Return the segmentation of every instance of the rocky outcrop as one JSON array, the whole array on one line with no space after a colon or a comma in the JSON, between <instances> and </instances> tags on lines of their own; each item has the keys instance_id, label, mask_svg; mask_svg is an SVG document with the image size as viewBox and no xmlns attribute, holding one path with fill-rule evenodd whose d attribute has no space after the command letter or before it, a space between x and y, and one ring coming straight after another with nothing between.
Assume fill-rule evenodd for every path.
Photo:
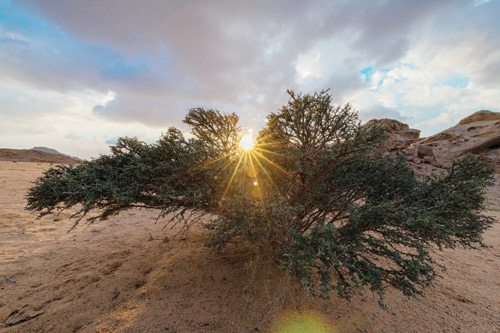
<instances>
[{"instance_id":1,"label":"rocky outcrop","mask_svg":"<svg viewBox=\"0 0 500 333\"><path fill-rule=\"evenodd\" d=\"M495 120L495 121L500 120L500 113L487 110L482 110L476 112L469 116L461 120L457 125L465 125L474 122L478 121L482 121Z\"/></svg>"},{"instance_id":2,"label":"rocky outcrop","mask_svg":"<svg viewBox=\"0 0 500 333\"><path fill-rule=\"evenodd\" d=\"M364 125L367 127L377 124L383 127L388 135L386 142L387 148L392 149L402 149L406 147L410 144L414 142L418 139L420 135L420 131L415 129L410 129L408 125L399 121L391 119L383 118L385 119L374 119L369 121Z\"/></svg>"},{"instance_id":3,"label":"rocky outcrop","mask_svg":"<svg viewBox=\"0 0 500 333\"><path fill-rule=\"evenodd\" d=\"M425 145L419 144L420 138L420 131L416 129L411 129L407 124L391 119L373 119L366 123L365 126L372 126L376 124L383 127L385 129L387 136L384 146L386 156L391 156L404 155L410 166L412 166L416 173L422 175L438 172L440 167L438 162L434 156L434 151L432 147Z\"/></svg>"},{"instance_id":4,"label":"rocky outcrop","mask_svg":"<svg viewBox=\"0 0 500 333\"><path fill-rule=\"evenodd\" d=\"M377 124L385 128L388 137L385 146L387 156L403 155L418 174L423 175L441 171L450 166L457 157L467 153L473 153L485 160L493 162L500 167L500 113L485 110L481 110L463 119L455 126L427 138L419 138L420 130L410 129L408 125L395 120L388 119L370 120L365 126Z\"/></svg>"},{"instance_id":5,"label":"rocky outcrop","mask_svg":"<svg viewBox=\"0 0 500 333\"><path fill-rule=\"evenodd\" d=\"M500 162L500 113L482 110L475 113L470 116L463 119L457 125L425 139L419 142L433 148L436 158L445 166L449 166L458 157L467 153L474 153L486 159L496 162Z\"/></svg>"}]
</instances>

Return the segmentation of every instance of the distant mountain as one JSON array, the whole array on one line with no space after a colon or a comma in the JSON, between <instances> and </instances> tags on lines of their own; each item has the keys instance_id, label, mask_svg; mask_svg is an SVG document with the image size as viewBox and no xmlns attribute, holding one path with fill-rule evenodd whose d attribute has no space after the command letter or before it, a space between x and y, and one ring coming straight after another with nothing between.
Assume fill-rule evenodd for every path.
<instances>
[{"instance_id":1,"label":"distant mountain","mask_svg":"<svg viewBox=\"0 0 500 333\"><path fill-rule=\"evenodd\" d=\"M39 147L34 147L30 150L34 150L52 154L57 154L69 157L78 161L83 161L83 160L77 157L76 157L61 153L60 152L56 150L51 148L38 146Z\"/></svg>"},{"instance_id":2,"label":"distant mountain","mask_svg":"<svg viewBox=\"0 0 500 333\"><path fill-rule=\"evenodd\" d=\"M41 147L41 146L39 147L35 147L31 148L31 150L35 150L44 152L49 153L55 154L59 154L66 155L64 154L63 154L54 149L46 147Z\"/></svg>"},{"instance_id":3,"label":"distant mountain","mask_svg":"<svg viewBox=\"0 0 500 333\"><path fill-rule=\"evenodd\" d=\"M61 164L77 164L82 162L82 160L73 158L69 156L63 154L57 153L50 153L43 151L32 149L12 149L0 148L0 161L28 162L52 163Z\"/></svg>"}]
</instances>

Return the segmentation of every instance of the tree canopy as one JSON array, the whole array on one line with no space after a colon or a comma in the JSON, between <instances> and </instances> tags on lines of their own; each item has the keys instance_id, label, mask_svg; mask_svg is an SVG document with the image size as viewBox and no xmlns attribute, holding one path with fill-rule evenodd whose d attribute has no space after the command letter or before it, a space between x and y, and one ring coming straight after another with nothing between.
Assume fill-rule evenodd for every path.
<instances>
[{"instance_id":1,"label":"tree canopy","mask_svg":"<svg viewBox=\"0 0 500 333\"><path fill-rule=\"evenodd\" d=\"M439 266L430 255L433 249L452 248L458 245L473 248L483 246L481 235L494 221L481 213L485 203L484 190L491 182L493 167L471 155L460 157L445 174L418 179L403 158L389 158L381 154L385 131L377 125L362 126L356 113L349 104L342 106L333 105L331 95L324 91L310 95L299 94L289 91L290 98L287 104L268 116L266 127L260 131L253 148L246 149L239 145L242 137L237 115L199 108L191 109L184 120L192 129L193 138L186 138L179 129L171 128L154 144L147 144L134 138L120 138L109 154L75 166L57 166L46 171L29 191L27 209L39 212L40 216L57 212L77 205L78 209L73 216L78 222L92 210L99 213L88 220L105 219L124 210L136 207L160 209L159 217L166 217L173 223L182 222L189 226L188 212L209 217L202 223L208 228L207 245L221 251L228 243L248 243L257 251L268 254L312 293L326 295L333 289L342 297L350 297L352 290L366 285L382 299L385 288L390 285L410 296L421 294L437 275Z\"/></svg>"}]
</instances>

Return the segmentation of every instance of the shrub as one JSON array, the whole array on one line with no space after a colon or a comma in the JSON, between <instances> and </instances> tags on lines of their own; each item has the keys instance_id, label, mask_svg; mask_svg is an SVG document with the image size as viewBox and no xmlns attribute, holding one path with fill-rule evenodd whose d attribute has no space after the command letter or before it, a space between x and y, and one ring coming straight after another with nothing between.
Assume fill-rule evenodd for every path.
<instances>
[{"instance_id":1,"label":"shrub","mask_svg":"<svg viewBox=\"0 0 500 333\"><path fill-rule=\"evenodd\" d=\"M186 139L178 129L171 128L154 144L149 145L132 138L121 138L111 149L111 153L75 166L58 166L47 171L29 191L27 209L38 211L41 216L82 204L73 216L79 221L90 211L96 210L100 213L88 220L105 219L124 210L135 207L160 209L159 217L169 217L172 223L190 223L185 214L191 212L209 216L205 226L209 229L207 245L220 250L232 242L250 244L255 251L268 254L313 294L327 295L333 289L342 297L350 297L352 290L366 285L382 299L385 288L390 285L399 289L407 296L419 295L436 277L439 266L430 255L433 249L452 248L458 245L473 248L483 246L481 236L494 220L481 214L485 199L483 195L485 188L491 181L493 167L471 155L460 157L444 175L418 180L403 158L385 158L381 152L385 133L379 126L362 127L350 105L334 106L327 91L304 96L290 91L289 103L268 116L267 126L260 132L254 148L247 151L238 145L241 139L237 115L199 108L190 110L184 121L191 126L194 138Z\"/></svg>"}]
</instances>

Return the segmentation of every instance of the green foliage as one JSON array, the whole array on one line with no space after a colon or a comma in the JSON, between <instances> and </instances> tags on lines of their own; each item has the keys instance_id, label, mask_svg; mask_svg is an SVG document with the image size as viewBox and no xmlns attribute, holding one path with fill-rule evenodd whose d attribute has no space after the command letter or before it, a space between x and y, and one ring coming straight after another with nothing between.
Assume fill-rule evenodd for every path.
<instances>
[{"instance_id":1,"label":"green foliage","mask_svg":"<svg viewBox=\"0 0 500 333\"><path fill-rule=\"evenodd\" d=\"M237 115L199 108L190 110L184 122L191 126L195 138L187 139L173 127L154 144L149 145L130 138L122 138L112 149L112 153L74 167L61 166L48 170L29 191L27 208L43 215L80 205L75 215L77 222L93 209L100 213L89 220L104 219L123 210L136 207L160 209L159 217L169 217L171 221L185 221L185 212L193 212L210 217L205 225L209 230L207 246L221 250L230 242L248 242L256 252L268 254L312 293L326 295L333 289L342 297L350 297L353 288L367 286L382 298L385 288L390 284L409 296L421 294L437 275L436 268L440 267L431 256L432 249L452 248L458 245L474 248L482 246L481 236L494 220L480 213L485 203L484 190L491 181L493 167L471 155L460 157L445 175L418 180L403 158L384 158L381 149L385 134L380 126L362 127L350 105L333 107L330 95L325 91L311 95L301 95L290 91L289 103L268 116L267 126L259 133L255 147L247 152L237 145L241 138Z\"/></svg>"}]
</instances>

